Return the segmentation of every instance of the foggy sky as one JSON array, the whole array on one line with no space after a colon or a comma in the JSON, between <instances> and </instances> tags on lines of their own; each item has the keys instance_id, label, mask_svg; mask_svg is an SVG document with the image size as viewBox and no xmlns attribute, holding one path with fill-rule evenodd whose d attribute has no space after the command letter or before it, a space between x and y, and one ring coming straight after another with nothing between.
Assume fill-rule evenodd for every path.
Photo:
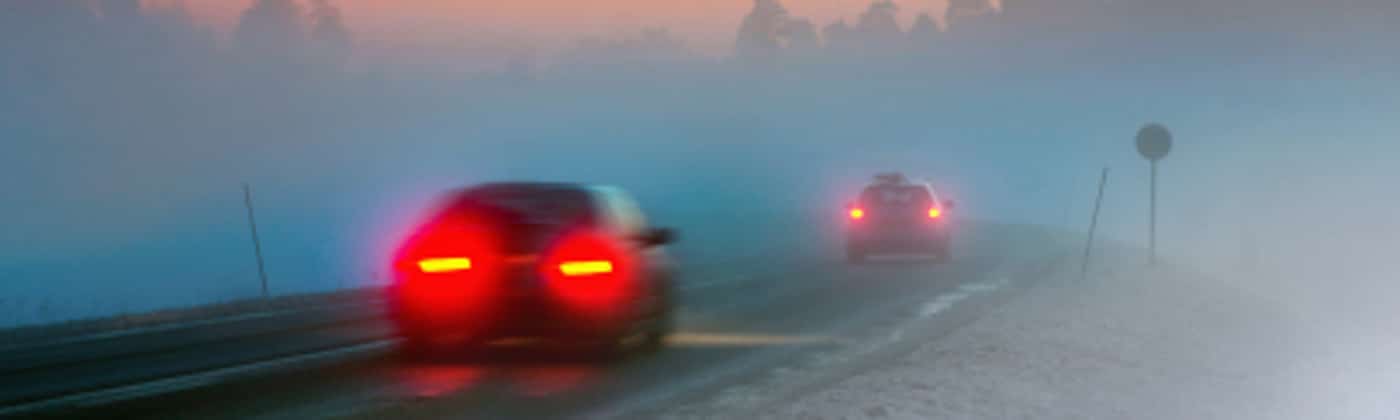
<instances>
[{"instance_id":1,"label":"foggy sky","mask_svg":"<svg viewBox=\"0 0 1400 420\"><path fill-rule=\"evenodd\" d=\"M1007 3L1004 12L954 24L948 32L916 41L861 35L851 10L852 38L816 51L785 51L749 62L686 49L697 42L682 23L572 47L550 66L525 60L506 66L475 54L403 54L348 66L339 54L362 54L373 31L357 25L355 3L344 0L347 32L281 26L294 19L254 19L246 37L211 34L179 13L135 13L107 0L110 13L94 16L77 0L33 0L24 15L0 13L0 55L0 137L6 140L0 163L3 290L20 323L244 297L256 292L240 185L253 185L275 294L314 291L381 281L375 274L404 224L437 191L490 180L539 179L618 184L636 193L658 222L679 228L686 239L676 250L686 261L713 261L734 250L733 235L793 240L786 232L832 229L839 206L874 172L896 169L934 178L968 217L1083 229L1100 167L1114 168L1102 224L1104 235L1137 244L1143 239L1145 166L1131 149L1130 136L1143 122L1162 121L1178 134L1178 147L1163 165L1163 249L1169 257L1234 265L1246 244L1255 244L1263 262L1289 261L1324 242L1331 258L1378 259L1400 225L1394 218L1390 161L1397 135L1394 30L1366 26L1395 16L1393 3L1370 0L1271 9L1259 0L1231 1L1251 8L1218 9L1219 2L1181 2L1162 10L1151 0L1121 0L1106 8L1097 0ZM737 4L713 38L731 49L748 4ZM789 14L826 25L819 13L785 1ZM482 64L484 71L462 72L440 64ZM32 314L43 301L57 307L46 317ZM1291 239L1298 234L1317 239L1307 245Z\"/></svg>"}]
</instances>

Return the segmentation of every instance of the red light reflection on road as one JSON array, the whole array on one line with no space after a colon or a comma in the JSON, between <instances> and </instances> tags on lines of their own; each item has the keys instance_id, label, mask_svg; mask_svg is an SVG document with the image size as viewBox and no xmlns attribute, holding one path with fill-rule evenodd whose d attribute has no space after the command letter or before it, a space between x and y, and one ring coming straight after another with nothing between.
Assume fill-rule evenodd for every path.
<instances>
[{"instance_id":1,"label":"red light reflection on road","mask_svg":"<svg viewBox=\"0 0 1400 420\"><path fill-rule=\"evenodd\" d=\"M402 372L404 380L402 382L410 396L416 398L434 398L466 390L480 383L485 377L485 370L479 367L473 366L438 365L406 367Z\"/></svg>"},{"instance_id":2,"label":"red light reflection on road","mask_svg":"<svg viewBox=\"0 0 1400 420\"><path fill-rule=\"evenodd\" d=\"M520 396L534 398L546 397L566 393L591 384L602 374L601 368L584 365L545 365L512 367L502 366L462 365L443 364L439 365L406 366L397 372L402 396L414 399L427 399L447 397L456 394L468 393L487 384L506 385Z\"/></svg>"},{"instance_id":3,"label":"red light reflection on road","mask_svg":"<svg viewBox=\"0 0 1400 420\"><path fill-rule=\"evenodd\" d=\"M577 389L590 383L590 380L599 376L600 369L586 366L544 366L540 367L526 368L512 373L510 377L519 393L529 397L544 397L558 394Z\"/></svg>"}]
</instances>

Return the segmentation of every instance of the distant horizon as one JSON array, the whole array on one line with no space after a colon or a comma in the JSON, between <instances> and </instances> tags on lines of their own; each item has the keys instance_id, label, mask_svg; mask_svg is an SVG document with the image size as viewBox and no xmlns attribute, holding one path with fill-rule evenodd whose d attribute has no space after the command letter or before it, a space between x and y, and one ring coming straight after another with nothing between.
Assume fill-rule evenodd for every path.
<instances>
[{"instance_id":1,"label":"distant horizon","mask_svg":"<svg viewBox=\"0 0 1400 420\"><path fill-rule=\"evenodd\" d=\"M375 0L330 0L331 4L341 9L348 26L362 45L396 50L485 49L502 49L544 54L565 49L586 38L617 39L633 36L648 28L665 28L701 54L717 57L731 54L740 22L753 6L753 0L732 0L716 1L688 0L663 3L639 0L602 0L583 5L536 0L524 0L510 3L480 0L408 0L388 4ZM197 21L214 29L226 38L253 0L143 0L149 7L183 3ZM842 19L851 24L869 5L872 0L780 0L792 16L809 19L819 27ZM939 17L947 7L947 0L897 0L901 25L908 28L921 12ZM305 7L309 0L296 0Z\"/></svg>"}]
</instances>

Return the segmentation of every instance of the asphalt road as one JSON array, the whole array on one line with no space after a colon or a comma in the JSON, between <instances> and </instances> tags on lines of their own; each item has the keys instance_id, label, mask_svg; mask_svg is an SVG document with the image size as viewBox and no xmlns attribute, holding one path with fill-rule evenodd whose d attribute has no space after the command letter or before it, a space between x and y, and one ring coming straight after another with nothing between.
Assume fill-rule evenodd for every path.
<instances>
[{"instance_id":1,"label":"asphalt road","mask_svg":"<svg viewBox=\"0 0 1400 420\"><path fill-rule=\"evenodd\" d=\"M958 241L955 260L944 265L917 259L892 259L852 267L829 255L786 255L777 264L751 263L729 269L707 270L703 278L686 278L681 288L684 301L677 333L664 351L607 364L580 358L564 350L505 345L486 354L413 362L388 355L354 363L215 386L81 411L62 413L64 417L205 418L455 418L646 418L823 352L861 343L888 331L942 297L971 285L1006 284L1017 267L1053 255L1045 235L1026 228L990 225L967 230ZM965 300L957 311L923 313L943 329L952 329L998 303L995 293L982 298Z\"/></svg>"}]
</instances>

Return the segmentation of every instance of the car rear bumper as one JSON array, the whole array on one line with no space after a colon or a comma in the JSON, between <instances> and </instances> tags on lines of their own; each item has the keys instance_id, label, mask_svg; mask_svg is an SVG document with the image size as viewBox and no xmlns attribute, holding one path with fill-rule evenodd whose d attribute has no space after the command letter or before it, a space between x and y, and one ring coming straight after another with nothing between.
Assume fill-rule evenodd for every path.
<instances>
[{"instance_id":1,"label":"car rear bumper","mask_svg":"<svg viewBox=\"0 0 1400 420\"><path fill-rule=\"evenodd\" d=\"M445 309L416 304L400 296L391 297L390 301L392 318L400 334L406 336L450 336L470 340L485 340L515 337L582 338L614 336L627 330L637 317L632 305L604 309L575 307L558 302L543 294L507 294L478 299Z\"/></svg>"},{"instance_id":2,"label":"car rear bumper","mask_svg":"<svg viewBox=\"0 0 1400 420\"><path fill-rule=\"evenodd\" d=\"M939 251L946 250L949 246L950 236L946 229L939 227L931 227L919 226L910 228L866 229L851 229L847 234L847 247L859 249L868 252L932 251Z\"/></svg>"}]
</instances>

